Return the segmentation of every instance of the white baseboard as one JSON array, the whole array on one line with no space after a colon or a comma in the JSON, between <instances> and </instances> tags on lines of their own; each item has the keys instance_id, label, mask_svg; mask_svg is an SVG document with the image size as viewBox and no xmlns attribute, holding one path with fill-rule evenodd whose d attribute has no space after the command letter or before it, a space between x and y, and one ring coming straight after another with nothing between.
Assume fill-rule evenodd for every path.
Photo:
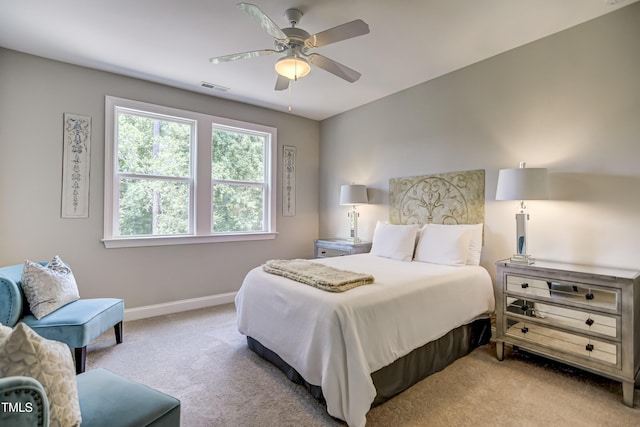
<instances>
[{"instance_id":1,"label":"white baseboard","mask_svg":"<svg viewBox=\"0 0 640 427\"><path fill-rule=\"evenodd\" d=\"M130 321L152 317L202 308L225 304L233 302L237 292L230 292L228 293L220 294L203 297L182 300L164 303L125 309L125 314L124 321Z\"/></svg>"}]
</instances>

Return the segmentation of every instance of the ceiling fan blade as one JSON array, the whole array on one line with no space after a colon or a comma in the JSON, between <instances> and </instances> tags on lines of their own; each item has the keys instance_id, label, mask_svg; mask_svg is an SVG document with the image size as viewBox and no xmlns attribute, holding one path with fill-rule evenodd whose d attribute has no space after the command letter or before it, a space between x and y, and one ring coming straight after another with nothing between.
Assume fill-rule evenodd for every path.
<instances>
[{"instance_id":1,"label":"ceiling fan blade","mask_svg":"<svg viewBox=\"0 0 640 427\"><path fill-rule=\"evenodd\" d=\"M287 37L285 33L265 14L264 14L260 8L253 4L241 2L236 5L245 12L269 34L274 38L280 41L286 41Z\"/></svg>"},{"instance_id":2,"label":"ceiling fan blade","mask_svg":"<svg viewBox=\"0 0 640 427\"><path fill-rule=\"evenodd\" d=\"M358 72L346 66L324 56L315 53L308 56L308 61L313 64L324 70L333 74L349 82L355 82L360 78L361 74Z\"/></svg>"},{"instance_id":3,"label":"ceiling fan blade","mask_svg":"<svg viewBox=\"0 0 640 427\"><path fill-rule=\"evenodd\" d=\"M279 52L271 49L267 49L263 50L259 50L233 54L210 58L210 63L217 64L225 62L229 62L242 59L247 59L262 56L270 55Z\"/></svg>"},{"instance_id":4,"label":"ceiling fan blade","mask_svg":"<svg viewBox=\"0 0 640 427\"><path fill-rule=\"evenodd\" d=\"M278 91L286 90L289 86L289 84L290 80L288 78L281 75L278 75L277 82L276 80L275 90Z\"/></svg>"},{"instance_id":5,"label":"ceiling fan blade","mask_svg":"<svg viewBox=\"0 0 640 427\"><path fill-rule=\"evenodd\" d=\"M310 36L305 42L305 46L309 48L313 48L322 46L337 42L369 33L370 32L368 24L359 19L332 28Z\"/></svg>"}]
</instances>

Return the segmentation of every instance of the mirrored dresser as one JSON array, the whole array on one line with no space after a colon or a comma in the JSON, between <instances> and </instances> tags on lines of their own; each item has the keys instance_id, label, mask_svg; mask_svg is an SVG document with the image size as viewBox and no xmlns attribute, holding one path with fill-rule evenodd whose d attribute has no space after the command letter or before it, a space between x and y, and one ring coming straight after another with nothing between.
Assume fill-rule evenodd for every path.
<instances>
[{"instance_id":1,"label":"mirrored dresser","mask_svg":"<svg viewBox=\"0 0 640 427\"><path fill-rule=\"evenodd\" d=\"M314 254L315 258L320 258L350 255L362 253L367 253L371 250L372 242L361 241L357 242L348 239L334 238L330 238L328 239L319 239L314 241Z\"/></svg>"},{"instance_id":2,"label":"mirrored dresser","mask_svg":"<svg viewBox=\"0 0 640 427\"><path fill-rule=\"evenodd\" d=\"M503 361L505 345L509 345L614 379L622 383L623 401L627 406L633 406L635 385L640 365L640 272L636 271L538 261L533 265L516 264L506 260L497 262L496 317L496 338L497 358Z\"/></svg>"}]
</instances>

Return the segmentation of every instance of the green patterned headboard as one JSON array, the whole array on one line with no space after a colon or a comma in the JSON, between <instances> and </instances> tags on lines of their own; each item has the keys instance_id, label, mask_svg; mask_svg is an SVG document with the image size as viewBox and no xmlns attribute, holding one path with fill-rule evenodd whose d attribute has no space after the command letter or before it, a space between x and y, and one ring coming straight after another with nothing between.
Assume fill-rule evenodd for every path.
<instances>
[{"instance_id":1,"label":"green patterned headboard","mask_svg":"<svg viewBox=\"0 0 640 427\"><path fill-rule=\"evenodd\" d=\"M469 224L484 223L485 179L485 170L475 170L390 179L389 189L390 205L389 221L393 224L424 224L428 223L451 224Z\"/></svg>"}]
</instances>

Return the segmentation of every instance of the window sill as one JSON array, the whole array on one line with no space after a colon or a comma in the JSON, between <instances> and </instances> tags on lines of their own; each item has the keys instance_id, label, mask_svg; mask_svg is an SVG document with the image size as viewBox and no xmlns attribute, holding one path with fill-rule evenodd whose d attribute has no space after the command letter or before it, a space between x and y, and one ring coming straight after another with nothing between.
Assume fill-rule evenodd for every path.
<instances>
[{"instance_id":1,"label":"window sill","mask_svg":"<svg viewBox=\"0 0 640 427\"><path fill-rule=\"evenodd\" d=\"M101 239L106 249L115 248L140 247L176 245L215 243L260 240L264 240L275 239L277 233L273 232L262 232L260 233L232 234L223 234L200 236L173 236L151 237L117 238Z\"/></svg>"}]
</instances>

